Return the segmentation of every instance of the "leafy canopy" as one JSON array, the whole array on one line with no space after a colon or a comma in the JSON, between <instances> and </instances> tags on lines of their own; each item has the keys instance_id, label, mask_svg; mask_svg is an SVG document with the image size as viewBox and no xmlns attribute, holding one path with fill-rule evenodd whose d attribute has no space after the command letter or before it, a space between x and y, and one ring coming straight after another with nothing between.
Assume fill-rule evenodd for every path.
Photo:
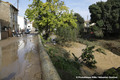
<instances>
[{"instance_id":1,"label":"leafy canopy","mask_svg":"<svg viewBox=\"0 0 120 80\"><path fill-rule=\"evenodd\" d=\"M96 23L96 27L98 27L100 31L101 29L104 34L117 33L117 35L120 31L120 0L109 0L106 2L98 2L95 4L91 4L93 5L89 6L89 8L91 15L91 21L92 23Z\"/></svg>"},{"instance_id":2,"label":"leafy canopy","mask_svg":"<svg viewBox=\"0 0 120 80\"><path fill-rule=\"evenodd\" d=\"M73 15L73 14L72 10L71 12L69 12L68 7L65 6L63 1L57 0L47 0L44 4L42 1L38 0L33 0L33 2L26 11L25 14L30 21L34 21L34 23L39 27L37 28L41 31L39 32L45 31L47 35L51 32L60 27L73 27L73 28L77 27L76 21L77 21Z\"/></svg>"}]
</instances>

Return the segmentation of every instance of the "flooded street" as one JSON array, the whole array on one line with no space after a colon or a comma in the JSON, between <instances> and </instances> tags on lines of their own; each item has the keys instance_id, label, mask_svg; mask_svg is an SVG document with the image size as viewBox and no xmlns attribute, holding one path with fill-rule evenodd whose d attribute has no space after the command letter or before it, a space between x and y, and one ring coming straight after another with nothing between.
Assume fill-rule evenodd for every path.
<instances>
[{"instance_id":1,"label":"flooded street","mask_svg":"<svg viewBox=\"0 0 120 80\"><path fill-rule=\"evenodd\" d=\"M41 80L41 71L39 55L38 50L39 49L38 46L38 39L37 35L33 34L29 34L27 35L26 35L22 37L15 37L0 41L0 80Z\"/></svg>"}]
</instances>

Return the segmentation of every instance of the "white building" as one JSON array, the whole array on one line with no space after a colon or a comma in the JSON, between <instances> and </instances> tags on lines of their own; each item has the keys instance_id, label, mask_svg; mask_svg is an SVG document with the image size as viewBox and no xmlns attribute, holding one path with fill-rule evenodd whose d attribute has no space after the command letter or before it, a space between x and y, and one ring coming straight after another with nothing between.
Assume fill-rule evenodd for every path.
<instances>
[{"instance_id":1,"label":"white building","mask_svg":"<svg viewBox=\"0 0 120 80\"><path fill-rule=\"evenodd\" d=\"M19 16L18 15L18 20L19 30L26 30L27 26L27 19L25 17Z\"/></svg>"},{"instance_id":2,"label":"white building","mask_svg":"<svg viewBox=\"0 0 120 80\"><path fill-rule=\"evenodd\" d=\"M33 26L33 22L27 22L27 29L29 29L31 31L35 31L35 28Z\"/></svg>"}]
</instances>

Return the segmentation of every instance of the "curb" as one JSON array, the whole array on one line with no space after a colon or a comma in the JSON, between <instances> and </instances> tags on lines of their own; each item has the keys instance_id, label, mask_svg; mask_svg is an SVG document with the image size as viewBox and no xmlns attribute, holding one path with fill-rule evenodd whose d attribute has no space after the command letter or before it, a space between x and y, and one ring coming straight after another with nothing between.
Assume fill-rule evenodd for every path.
<instances>
[{"instance_id":1,"label":"curb","mask_svg":"<svg viewBox=\"0 0 120 80\"><path fill-rule=\"evenodd\" d=\"M42 74L42 79L45 80L61 80L60 77L57 72L54 66L53 65L52 61L51 60L46 51L45 51L41 41L40 35L38 35L39 41L39 51L41 64Z\"/></svg>"}]
</instances>

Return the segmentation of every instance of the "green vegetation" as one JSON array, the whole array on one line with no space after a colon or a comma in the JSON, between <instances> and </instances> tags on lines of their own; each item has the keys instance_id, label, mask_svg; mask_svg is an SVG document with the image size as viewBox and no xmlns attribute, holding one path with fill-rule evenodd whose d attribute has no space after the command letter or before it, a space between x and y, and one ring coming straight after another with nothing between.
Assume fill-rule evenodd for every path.
<instances>
[{"instance_id":1,"label":"green vegetation","mask_svg":"<svg viewBox=\"0 0 120 80\"><path fill-rule=\"evenodd\" d=\"M75 13L74 16L76 17L77 21L77 27L78 25L77 30L77 37L79 38L83 36L84 26L84 19L79 15L81 14Z\"/></svg>"},{"instance_id":2,"label":"green vegetation","mask_svg":"<svg viewBox=\"0 0 120 80\"><path fill-rule=\"evenodd\" d=\"M101 46L102 48L104 48L112 52L117 55L120 56L120 47L119 47L120 43L119 42L120 42L120 39L112 39L110 40L108 39L108 40L101 39L100 41L99 39L94 39L90 41L90 40L85 40L85 39L79 38L79 40L78 41L79 43L85 44L85 45L94 46L95 44L96 46ZM100 53L103 53L103 54L105 53L106 54L103 49L102 49L102 52L100 51ZM99 52L99 51L98 52Z\"/></svg>"},{"instance_id":3,"label":"green vegetation","mask_svg":"<svg viewBox=\"0 0 120 80\"><path fill-rule=\"evenodd\" d=\"M60 26L56 32L57 36L58 34L57 43L59 44L69 41L77 41L79 37L81 37L83 33L84 27L84 19L77 13L75 13L74 16L77 20L76 24L77 22L77 27L76 28L70 27L65 27L67 28L61 27Z\"/></svg>"},{"instance_id":4,"label":"green vegetation","mask_svg":"<svg viewBox=\"0 0 120 80\"><path fill-rule=\"evenodd\" d=\"M77 36L78 32L77 28L73 28L65 27L67 28L60 27L62 28L58 28L58 30L56 34L58 35L57 40L58 45L59 44L69 41L76 41L77 40Z\"/></svg>"},{"instance_id":5,"label":"green vegetation","mask_svg":"<svg viewBox=\"0 0 120 80\"><path fill-rule=\"evenodd\" d=\"M96 67L95 64L97 63L95 59L94 60L94 55L92 54L94 51L93 52L94 46L88 47L87 45L86 49L83 49L83 52L81 56L82 62L83 63L87 66L91 68L95 68Z\"/></svg>"},{"instance_id":6,"label":"green vegetation","mask_svg":"<svg viewBox=\"0 0 120 80\"><path fill-rule=\"evenodd\" d=\"M96 50L96 51L102 53L106 55L105 51L103 49L99 48L97 49Z\"/></svg>"},{"instance_id":7,"label":"green vegetation","mask_svg":"<svg viewBox=\"0 0 120 80\"><path fill-rule=\"evenodd\" d=\"M34 21L34 25L36 24L38 28L40 33L44 33L42 32L45 31L44 38L44 39L48 40L46 39L48 38L50 33L53 32L55 32L59 31L59 28L65 28L65 30L68 26L71 30L71 28L73 29L77 27L76 21L77 21L73 15L72 11L70 12L69 13L68 7L65 6L63 1L57 0L47 0L44 4L42 1L38 0L33 0L33 2L26 11L25 14L30 21ZM56 31L55 30L56 28Z\"/></svg>"},{"instance_id":8,"label":"green vegetation","mask_svg":"<svg viewBox=\"0 0 120 80\"><path fill-rule=\"evenodd\" d=\"M93 31L94 35L97 37L102 38L108 36L114 36L116 33L118 37L120 33L120 8L120 1L118 0L109 0L106 2L97 2L97 3L90 6L89 8L91 15L91 23L96 23L96 25L92 26L89 32L89 30L85 34L84 29L84 19L77 13L73 14L73 11L69 11L68 8L69 7L66 7L63 1L57 0L46 0L46 2L44 3L40 0L33 0L33 2L26 11L25 14L30 21L34 21L33 25L34 25L35 28L38 28L41 35L41 39L43 44L46 44L45 48L58 72L62 80L76 80L75 76L76 77L77 75L81 76L80 67L82 63L90 68L94 68L96 67L95 64L97 63L94 57L93 52L96 51L102 53L106 55L106 54L103 49L99 48L95 50L94 51L95 46L94 45L102 46L103 47L110 50L111 51L116 51L116 49L118 53L120 52L119 47L117 48L109 44L97 41L89 41L82 38L86 37L88 33L88 37L91 31ZM72 41L77 41L84 44L89 45L83 51L82 55L78 58L73 53L74 59L75 60L71 60L69 57L70 54L65 50L59 46L57 45L55 46L48 44L45 43L50 42L50 38L49 37L51 33L54 33L57 37L57 39L55 39L55 42L60 45L64 45L66 41L67 42ZM118 76L119 71L117 74L116 71L118 69L110 69L110 70L105 72L104 74L107 75L111 75L114 73ZM92 40L91 35L90 37L89 39Z\"/></svg>"},{"instance_id":9,"label":"green vegetation","mask_svg":"<svg viewBox=\"0 0 120 80\"><path fill-rule=\"evenodd\" d=\"M77 61L79 61L81 64L82 66L83 64L89 67L90 68L96 68L95 64L97 63L95 59L93 54L91 53L95 52L92 50L96 47L93 46L89 47L87 46L86 48L82 50L84 52L82 54L79 58L74 55L74 53L71 54L74 56L74 60ZM81 58L81 59L80 60L80 58Z\"/></svg>"},{"instance_id":10,"label":"green vegetation","mask_svg":"<svg viewBox=\"0 0 120 80\"><path fill-rule=\"evenodd\" d=\"M120 30L120 22L119 24L120 20L120 14L119 16L120 12L120 0L107 0L107 2L98 2L95 4L91 4L93 5L89 6L89 8L91 15L91 23L95 23L97 24L93 27L92 27L94 32L96 36L100 37L107 36L114 36L112 37L117 36L119 36Z\"/></svg>"},{"instance_id":11,"label":"green vegetation","mask_svg":"<svg viewBox=\"0 0 120 80\"><path fill-rule=\"evenodd\" d=\"M76 75L81 75L80 68L81 64L80 66L80 62L79 64L78 62L73 60L69 58L69 53L60 47L57 46L47 45L46 49L48 54L49 54L49 55L51 59L59 74L62 80L76 80Z\"/></svg>"},{"instance_id":12,"label":"green vegetation","mask_svg":"<svg viewBox=\"0 0 120 80\"><path fill-rule=\"evenodd\" d=\"M111 79L113 78L107 79L103 79L106 80L119 80L120 78L120 67L116 68L111 68L105 71L101 76L110 77L117 77L117 79L115 78ZM98 76L95 72L94 76Z\"/></svg>"}]
</instances>

